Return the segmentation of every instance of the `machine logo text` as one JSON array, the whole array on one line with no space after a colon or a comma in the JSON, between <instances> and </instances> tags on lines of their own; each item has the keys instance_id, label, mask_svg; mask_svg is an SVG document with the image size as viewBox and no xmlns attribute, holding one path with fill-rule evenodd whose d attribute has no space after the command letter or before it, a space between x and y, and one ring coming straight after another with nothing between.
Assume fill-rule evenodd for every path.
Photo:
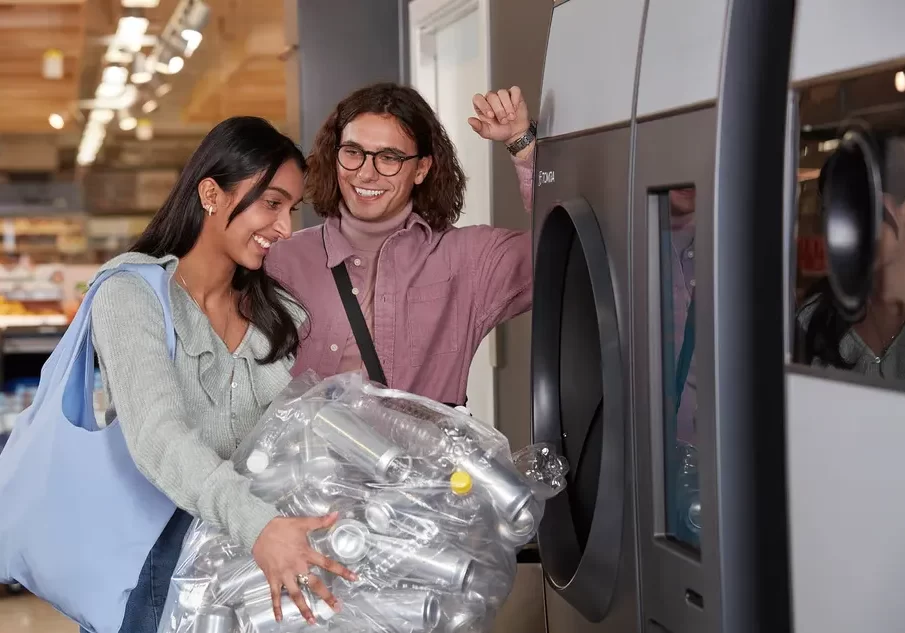
<instances>
[{"instance_id":1,"label":"machine logo text","mask_svg":"<svg viewBox=\"0 0 905 633\"><path fill-rule=\"evenodd\" d=\"M542 171L542 170L538 172L538 187L546 184L550 184L555 182L555 171Z\"/></svg>"}]
</instances>

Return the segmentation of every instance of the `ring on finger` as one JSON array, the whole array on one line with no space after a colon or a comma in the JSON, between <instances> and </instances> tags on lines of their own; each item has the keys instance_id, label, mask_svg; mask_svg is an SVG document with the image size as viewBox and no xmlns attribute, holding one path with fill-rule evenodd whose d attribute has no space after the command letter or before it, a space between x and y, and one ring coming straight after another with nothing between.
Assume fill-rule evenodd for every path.
<instances>
[{"instance_id":1,"label":"ring on finger","mask_svg":"<svg viewBox=\"0 0 905 633\"><path fill-rule=\"evenodd\" d=\"M308 587L310 583L310 578L308 574L298 574L296 578L297 582L300 587Z\"/></svg>"}]
</instances>

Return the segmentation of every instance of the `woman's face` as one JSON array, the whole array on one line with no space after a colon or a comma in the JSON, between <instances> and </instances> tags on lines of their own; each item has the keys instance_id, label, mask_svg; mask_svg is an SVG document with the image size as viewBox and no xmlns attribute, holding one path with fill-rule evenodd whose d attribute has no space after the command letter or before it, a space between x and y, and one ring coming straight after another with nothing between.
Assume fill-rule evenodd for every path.
<instances>
[{"instance_id":1,"label":"woman's face","mask_svg":"<svg viewBox=\"0 0 905 633\"><path fill-rule=\"evenodd\" d=\"M404 210L410 200L414 186L423 182L431 166L431 157L416 158L403 161L397 174L389 176L381 174L375 167L375 159L383 173L392 173L399 166L393 164L393 155L398 160L418 154L416 142L406 132L394 116L368 113L358 116L346 125L342 132L336 170L341 195L350 213L362 221L376 222L393 217ZM361 168L350 170L342 164L353 165L361 150L386 153L377 157L366 155Z\"/></svg>"},{"instance_id":2,"label":"woman's face","mask_svg":"<svg viewBox=\"0 0 905 633\"><path fill-rule=\"evenodd\" d=\"M198 185L203 206L207 209L213 204L215 213L208 217L206 212L204 229L219 241L219 245L236 264L253 271L262 267L264 259L273 243L291 236L291 213L301 201L304 183L303 171L295 161L287 161L278 169L269 185L257 200L252 203L227 225L230 216L236 206L257 183L259 176L241 181L232 192L224 192L210 178Z\"/></svg>"}]
</instances>

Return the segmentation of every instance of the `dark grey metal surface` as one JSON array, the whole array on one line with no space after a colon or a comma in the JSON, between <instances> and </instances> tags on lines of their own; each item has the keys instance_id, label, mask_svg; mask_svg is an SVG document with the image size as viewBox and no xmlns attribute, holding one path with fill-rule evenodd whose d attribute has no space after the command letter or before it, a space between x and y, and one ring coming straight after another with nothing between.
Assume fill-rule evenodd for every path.
<instances>
[{"instance_id":1,"label":"dark grey metal surface","mask_svg":"<svg viewBox=\"0 0 905 633\"><path fill-rule=\"evenodd\" d=\"M718 632L719 586L713 574L718 572L717 524L712 510L716 501L714 483L708 476L717 467L714 451L714 418L711 405L713 394L713 342L706 334L713 331L712 290L713 262L704 245L711 241L708 226L702 219L712 215L712 204L716 111L711 108L640 123L636 132L632 237L634 411L639 499L638 526L641 556L642 600L645 623L653 620L672 633ZM658 197L651 195L675 187L696 186L696 221L697 339L696 352L698 413L697 418L697 438L703 522L700 562L679 546L664 539L665 513L663 407L661 363L660 265ZM686 602L686 591L690 589L704 598L704 611Z\"/></svg>"},{"instance_id":2,"label":"dark grey metal surface","mask_svg":"<svg viewBox=\"0 0 905 633\"><path fill-rule=\"evenodd\" d=\"M719 422L716 448L719 458L720 591L722 600L720 630L733 633L783 633L791 630L791 599L786 472L785 386L783 371L783 294L782 271L785 119L791 48L796 4L795 0L733 0L730 5L719 97L718 143L713 241L714 265L719 274L713 287L716 378L715 389L716 417Z\"/></svg>"},{"instance_id":3,"label":"dark grey metal surface","mask_svg":"<svg viewBox=\"0 0 905 633\"><path fill-rule=\"evenodd\" d=\"M400 52L404 41L400 28L406 21L400 18L400 0L298 0L298 42L299 46L301 142L304 151L310 151L315 135L324 121L339 101L351 92L368 84L383 81L400 81L403 75ZM307 205L303 211L303 226L313 226L323 221Z\"/></svg>"},{"instance_id":4,"label":"dark grey metal surface","mask_svg":"<svg viewBox=\"0 0 905 633\"><path fill-rule=\"evenodd\" d=\"M533 116L537 116L540 103L542 71L545 45L550 25L552 7L549 0L493 0L489 3L490 19L490 85L488 89L519 86ZM531 331L530 314L520 316L501 325L496 329L497 343L497 358L495 402L497 426L507 437L514 448L524 446L531 442L530 361ZM492 224L497 227L530 231L532 224L531 217L522 204L517 180L513 174L512 159L502 142L491 145L491 174ZM538 600L542 599L543 586L538 585Z\"/></svg>"},{"instance_id":5,"label":"dark grey metal surface","mask_svg":"<svg viewBox=\"0 0 905 633\"><path fill-rule=\"evenodd\" d=\"M538 540L549 582L590 621L599 622L605 617L613 600L622 545L622 516L625 491L624 459L627 419L618 321L607 250L594 212L583 198L561 202L548 213L537 233L535 295L533 330L541 334L533 338L532 362L535 442L551 442L570 459L573 471L569 491L548 501L545 519L540 526Z\"/></svg>"},{"instance_id":6,"label":"dark grey metal surface","mask_svg":"<svg viewBox=\"0 0 905 633\"><path fill-rule=\"evenodd\" d=\"M629 264L627 212L630 129L624 128L571 139L540 143L538 151L535 214L536 297L534 319L534 441L552 440L566 447L567 454L582 453L581 462L594 466L590 471L571 458L580 480L572 480L571 495L562 499L563 508L548 507L539 540L547 577L547 623L550 633L592 631L627 633L638 630L630 428L627 406L629 373L627 324L629 320L628 284ZM552 249L560 251L559 270L539 269ZM561 307L566 336L540 326L555 321ZM561 226L558 234L543 229L552 213ZM577 225L581 235L570 233L570 225ZM558 241L572 234L572 245ZM536 242L543 233L549 244ZM553 541L557 532L567 537Z\"/></svg>"}]
</instances>

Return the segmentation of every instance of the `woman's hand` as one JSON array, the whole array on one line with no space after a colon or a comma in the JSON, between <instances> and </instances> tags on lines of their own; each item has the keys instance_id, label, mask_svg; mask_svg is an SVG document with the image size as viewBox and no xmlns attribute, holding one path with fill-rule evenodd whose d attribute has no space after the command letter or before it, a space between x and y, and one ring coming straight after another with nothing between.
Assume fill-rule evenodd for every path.
<instances>
[{"instance_id":1,"label":"woman's hand","mask_svg":"<svg viewBox=\"0 0 905 633\"><path fill-rule=\"evenodd\" d=\"M473 98L473 104L476 116L469 118L468 122L477 134L488 140L504 141L508 144L518 139L530 126L529 112L519 87L515 86L511 88L488 92L486 95L476 94Z\"/></svg>"},{"instance_id":2,"label":"woman's hand","mask_svg":"<svg viewBox=\"0 0 905 633\"><path fill-rule=\"evenodd\" d=\"M254 560L263 572L270 586L276 622L282 621L281 601L283 586L298 607L304 619L313 625L316 621L303 595L299 582L300 577L308 577L308 588L325 601L332 609L337 610L337 601L319 576L311 573L311 567L315 566L352 581L356 580L356 575L338 563L329 559L312 549L308 537L310 531L331 527L335 522L339 513L334 513L321 517L281 517L271 520L261 532L252 549Z\"/></svg>"}]
</instances>

